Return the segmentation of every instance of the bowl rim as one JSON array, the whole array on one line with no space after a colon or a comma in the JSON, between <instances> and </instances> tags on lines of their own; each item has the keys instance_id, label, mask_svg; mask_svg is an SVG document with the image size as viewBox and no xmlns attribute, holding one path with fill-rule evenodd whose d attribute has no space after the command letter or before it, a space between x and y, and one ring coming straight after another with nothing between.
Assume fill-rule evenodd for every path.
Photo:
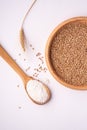
<instances>
[{"instance_id":1,"label":"bowl rim","mask_svg":"<svg viewBox=\"0 0 87 130\"><path fill-rule=\"evenodd\" d=\"M83 85L85 86L77 86L70 84L66 82L61 78L57 75L52 65L52 63L50 59L50 48L52 41L59 29L60 29L65 25L71 22L79 21L77 22L81 21L82 23L83 21L87 22L87 17L85 16L79 16L81 17L76 17L70 18L64 21L54 28L54 29L49 36L45 47L45 58L46 64L48 69L51 74L56 80L57 81L64 86L70 88L78 90L87 90L87 86Z\"/></svg>"}]
</instances>

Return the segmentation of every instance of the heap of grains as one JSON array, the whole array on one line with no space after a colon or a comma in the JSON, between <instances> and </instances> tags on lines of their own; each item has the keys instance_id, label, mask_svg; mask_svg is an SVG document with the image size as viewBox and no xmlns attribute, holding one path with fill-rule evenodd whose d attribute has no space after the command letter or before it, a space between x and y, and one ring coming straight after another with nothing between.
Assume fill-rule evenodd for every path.
<instances>
[{"instance_id":1,"label":"heap of grains","mask_svg":"<svg viewBox=\"0 0 87 130\"><path fill-rule=\"evenodd\" d=\"M83 21L74 21L64 25L63 27L58 30L55 37L53 38L50 49L50 56L52 65L57 75L64 81L69 84L77 86L82 86L87 85L87 23Z\"/></svg>"}]
</instances>

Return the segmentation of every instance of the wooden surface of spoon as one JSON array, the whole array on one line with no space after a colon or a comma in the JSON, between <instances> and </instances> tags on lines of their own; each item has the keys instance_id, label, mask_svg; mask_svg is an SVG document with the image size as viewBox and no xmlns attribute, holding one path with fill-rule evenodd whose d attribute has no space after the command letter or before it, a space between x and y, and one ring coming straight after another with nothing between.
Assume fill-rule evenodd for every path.
<instances>
[{"instance_id":1,"label":"wooden surface of spoon","mask_svg":"<svg viewBox=\"0 0 87 130\"><path fill-rule=\"evenodd\" d=\"M51 95L51 93L48 87L46 86L42 83L34 79L26 74L17 64L6 51L1 45L0 43L0 56L14 69L19 75L23 81L25 89L28 95L31 99L32 101L40 105L47 103L50 99ZM27 84L29 84L29 81L32 81L35 86L35 81L38 85L36 86L39 86L39 83L41 87L42 87L40 91L42 91L42 88L44 93L45 91L46 98L48 99L46 99L42 102L39 101L41 100L37 101L37 100L32 98L32 96L30 96L29 91L27 89ZM41 96L40 94L41 98L43 96L43 92ZM33 92L37 95L38 97L37 93Z\"/></svg>"}]
</instances>

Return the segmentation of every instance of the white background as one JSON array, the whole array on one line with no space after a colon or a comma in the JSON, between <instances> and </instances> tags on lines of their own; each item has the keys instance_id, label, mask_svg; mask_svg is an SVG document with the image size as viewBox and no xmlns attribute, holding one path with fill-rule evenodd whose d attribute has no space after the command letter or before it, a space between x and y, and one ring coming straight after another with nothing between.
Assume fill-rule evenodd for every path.
<instances>
[{"instance_id":1,"label":"white background","mask_svg":"<svg viewBox=\"0 0 87 130\"><path fill-rule=\"evenodd\" d=\"M9 65L0 57L0 130L87 130L87 91L81 91L73 90L63 86L56 81L51 75L48 71L44 72L40 72L37 78L47 85L50 89L52 93L52 97L50 101L46 104L41 106L33 103L28 97L26 93L21 79ZM28 16L25 22L24 27L26 35L28 41L26 45L26 52L23 52L20 43L19 36L19 32L21 25L23 19L25 15L33 0L0 0L0 40L1 44L9 53L16 61L20 66L27 74L32 76L36 72L34 68L37 68L41 62L36 55L39 51L43 57L45 56L45 46L48 38L53 29L61 22L69 18L76 16L87 16L87 0L38 0ZM42 66L43 68L46 67L45 61L44 57L44 63ZM31 68L26 72L26 69L29 67ZM31 50L33 46L34 50ZM32 44L32 47L29 45Z\"/></svg>"}]
</instances>

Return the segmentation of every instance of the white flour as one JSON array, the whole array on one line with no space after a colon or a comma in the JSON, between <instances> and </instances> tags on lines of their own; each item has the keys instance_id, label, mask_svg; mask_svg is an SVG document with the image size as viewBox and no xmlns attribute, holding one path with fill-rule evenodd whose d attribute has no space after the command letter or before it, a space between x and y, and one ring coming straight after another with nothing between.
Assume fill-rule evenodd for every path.
<instances>
[{"instance_id":1,"label":"white flour","mask_svg":"<svg viewBox=\"0 0 87 130\"><path fill-rule=\"evenodd\" d=\"M30 80L27 85L27 91L30 97L35 101L39 103L44 103L48 100L49 96L49 94L48 94L46 89L43 84L36 80Z\"/></svg>"}]
</instances>

